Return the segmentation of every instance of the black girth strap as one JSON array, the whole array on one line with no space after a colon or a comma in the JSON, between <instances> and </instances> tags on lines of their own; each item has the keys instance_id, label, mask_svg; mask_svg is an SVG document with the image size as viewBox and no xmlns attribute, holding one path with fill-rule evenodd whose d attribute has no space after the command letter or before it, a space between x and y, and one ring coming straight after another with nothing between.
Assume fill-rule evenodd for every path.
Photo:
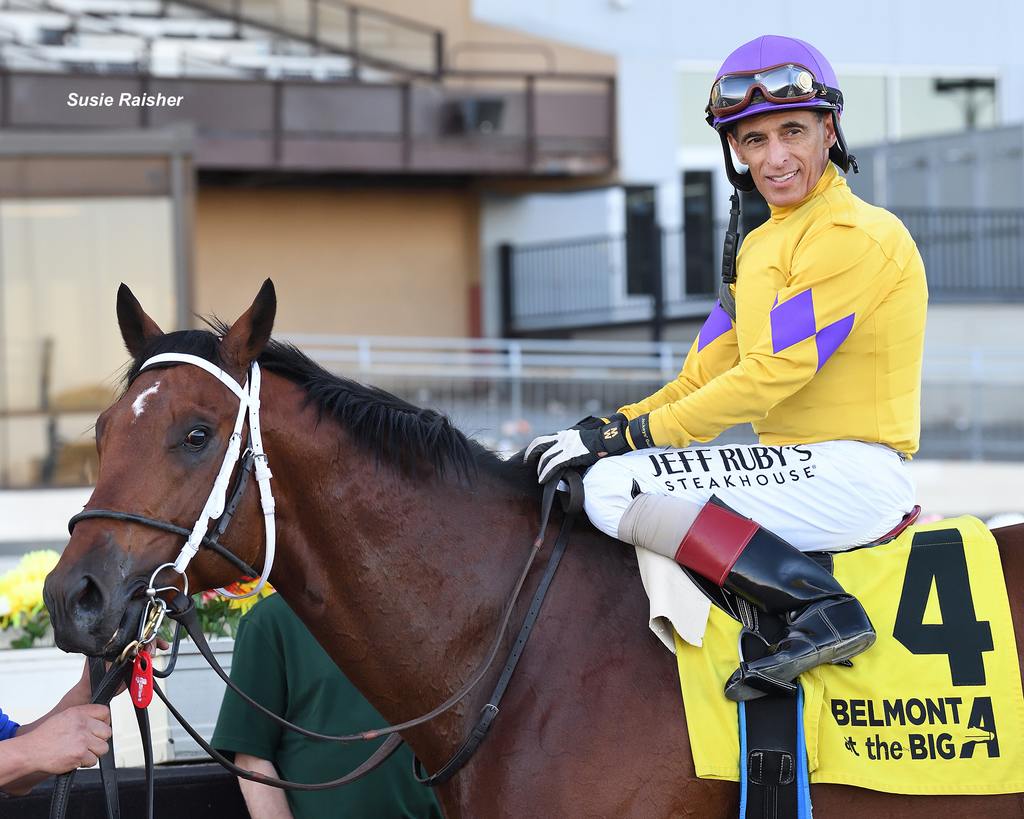
<instances>
[{"instance_id":1,"label":"black girth strap","mask_svg":"<svg viewBox=\"0 0 1024 819\"><path fill-rule=\"evenodd\" d=\"M795 819L798 815L798 793L796 766L803 763L797 752L797 730L802 718L797 707L798 699L795 686L793 692L768 695L744 703L747 755L739 764L746 766L746 811L742 819ZM779 619L762 616L759 620L762 630L760 634L744 628L740 640L741 659L748 662L767 655L770 649L766 640L775 643L783 634Z\"/></svg>"}]
</instances>

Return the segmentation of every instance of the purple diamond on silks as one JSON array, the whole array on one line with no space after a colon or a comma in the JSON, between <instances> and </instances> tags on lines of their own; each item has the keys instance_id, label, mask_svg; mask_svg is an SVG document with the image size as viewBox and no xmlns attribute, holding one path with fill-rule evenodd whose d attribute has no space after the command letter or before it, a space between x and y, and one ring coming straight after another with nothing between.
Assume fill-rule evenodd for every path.
<instances>
[{"instance_id":1,"label":"purple diamond on silks","mask_svg":"<svg viewBox=\"0 0 1024 819\"><path fill-rule=\"evenodd\" d=\"M811 291L809 288L786 301L776 305L770 312L770 318L773 352L777 353L795 344L815 335L816 327Z\"/></svg>"},{"instance_id":2,"label":"purple diamond on silks","mask_svg":"<svg viewBox=\"0 0 1024 819\"><path fill-rule=\"evenodd\" d=\"M854 324L855 314L851 314L836 321L819 331L816 337L818 360L817 371L821 368L849 335Z\"/></svg>"},{"instance_id":3,"label":"purple diamond on silks","mask_svg":"<svg viewBox=\"0 0 1024 819\"><path fill-rule=\"evenodd\" d=\"M718 301L701 328L698 339L698 352L704 349L707 345L727 332L732 328L732 322L729 316Z\"/></svg>"}]
</instances>

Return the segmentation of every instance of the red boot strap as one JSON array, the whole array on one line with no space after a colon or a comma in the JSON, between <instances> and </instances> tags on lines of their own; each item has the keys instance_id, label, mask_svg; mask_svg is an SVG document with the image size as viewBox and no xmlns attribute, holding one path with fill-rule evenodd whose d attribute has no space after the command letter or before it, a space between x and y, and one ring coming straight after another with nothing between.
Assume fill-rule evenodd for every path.
<instances>
[{"instance_id":1,"label":"red boot strap","mask_svg":"<svg viewBox=\"0 0 1024 819\"><path fill-rule=\"evenodd\" d=\"M713 502L709 502L704 505L680 544L675 556L676 561L720 586L724 583L737 559L759 528L757 523Z\"/></svg>"}]
</instances>

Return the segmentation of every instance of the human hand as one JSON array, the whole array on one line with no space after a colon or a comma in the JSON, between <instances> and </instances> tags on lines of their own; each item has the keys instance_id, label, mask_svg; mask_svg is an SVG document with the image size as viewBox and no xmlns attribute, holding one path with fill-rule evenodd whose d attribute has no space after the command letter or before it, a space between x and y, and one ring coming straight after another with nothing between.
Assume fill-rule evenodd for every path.
<instances>
[{"instance_id":1,"label":"human hand","mask_svg":"<svg viewBox=\"0 0 1024 819\"><path fill-rule=\"evenodd\" d=\"M626 416L624 414L616 412L609 417L588 416L576 422L570 429L581 430L599 429L607 424L620 421L628 423Z\"/></svg>"},{"instance_id":2,"label":"human hand","mask_svg":"<svg viewBox=\"0 0 1024 819\"><path fill-rule=\"evenodd\" d=\"M630 446L625 436L626 423L624 419L610 422L598 428L564 430L551 435L539 436L533 440L524 453L524 462L537 461L538 483L545 483L561 470L568 467L589 467L606 455L615 455L629 450Z\"/></svg>"},{"instance_id":3,"label":"human hand","mask_svg":"<svg viewBox=\"0 0 1024 819\"><path fill-rule=\"evenodd\" d=\"M46 719L24 735L18 735L22 749L23 761L36 770L50 774L62 774L80 767L89 767L96 764L100 756L107 752L112 732L109 707L96 704L84 704L70 707Z\"/></svg>"}]
</instances>

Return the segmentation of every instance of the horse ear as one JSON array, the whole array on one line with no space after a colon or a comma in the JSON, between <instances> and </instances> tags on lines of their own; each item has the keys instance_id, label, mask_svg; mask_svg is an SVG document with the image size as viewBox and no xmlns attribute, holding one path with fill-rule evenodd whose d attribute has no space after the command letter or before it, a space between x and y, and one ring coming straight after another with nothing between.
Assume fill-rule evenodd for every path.
<instances>
[{"instance_id":1,"label":"horse ear","mask_svg":"<svg viewBox=\"0 0 1024 819\"><path fill-rule=\"evenodd\" d=\"M270 338L276 313L276 292L272 281L268 278L264 282L260 290L249 309L233 324L223 339L221 345L221 354L227 364L232 365L240 371L246 370L251 362L259 356Z\"/></svg>"},{"instance_id":2,"label":"horse ear","mask_svg":"<svg viewBox=\"0 0 1024 819\"><path fill-rule=\"evenodd\" d=\"M139 356L148 341L164 333L150 316L146 314L138 300L126 284L121 283L117 293L116 310L121 333L128 352L135 358Z\"/></svg>"}]
</instances>

